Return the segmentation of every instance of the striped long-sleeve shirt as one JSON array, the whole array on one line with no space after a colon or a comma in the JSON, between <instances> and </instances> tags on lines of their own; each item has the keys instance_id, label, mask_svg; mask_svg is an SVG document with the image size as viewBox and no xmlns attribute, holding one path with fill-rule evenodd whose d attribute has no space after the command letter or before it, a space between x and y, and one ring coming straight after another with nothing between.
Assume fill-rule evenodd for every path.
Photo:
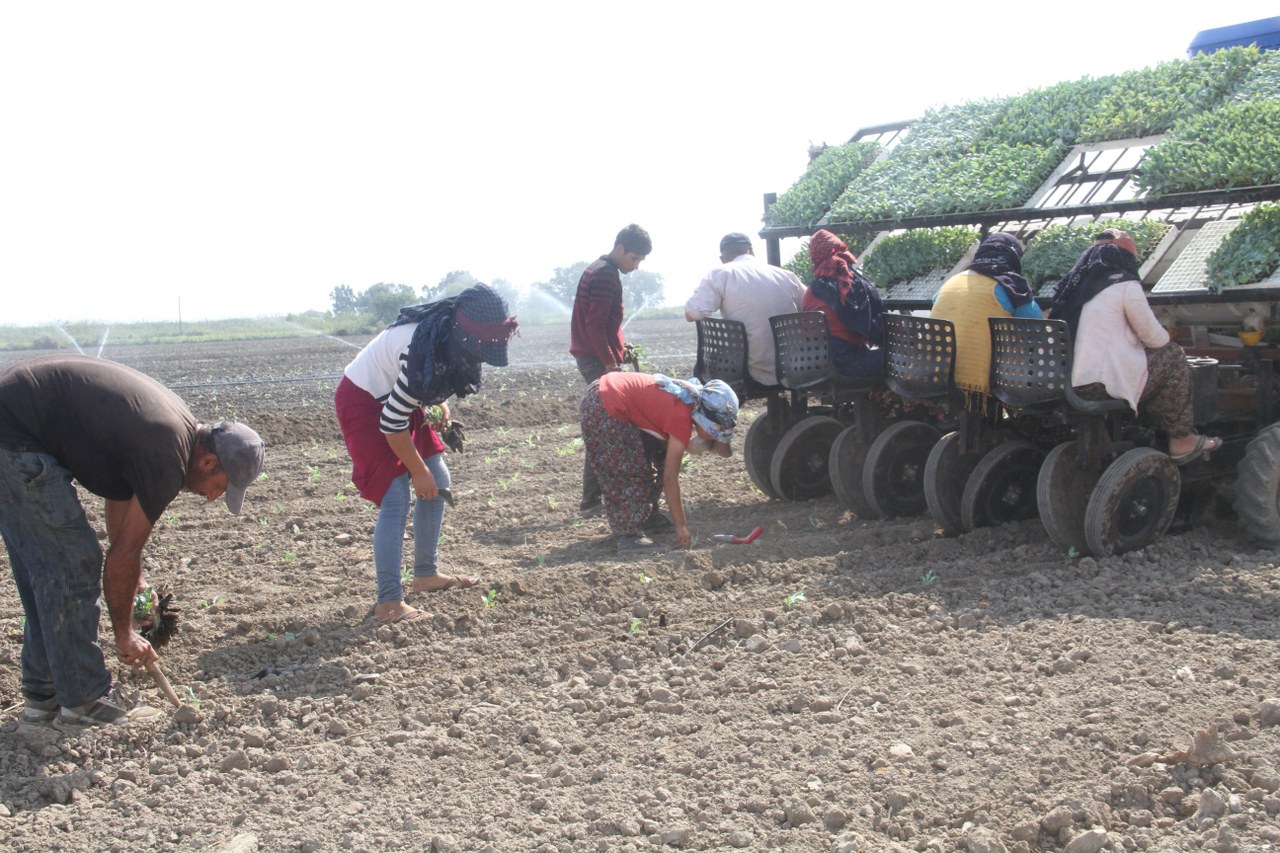
<instances>
[{"instance_id":1,"label":"striped long-sleeve shirt","mask_svg":"<svg viewBox=\"0 0 1280 853\"><path fill-rule=\"evenodd\" d=\"M421 405L420 401L409 393L405 373L408 351L416 326L411 323L385 330L373 339L347 366L344 373L356 385L384 404L380 419L380 430L385 434L403 432L409 429L409 418L414 409Z\"/></svg>"},{"instance_id":2,"label":"striped long-sleeve shirt","mask_svg":"<svg viewBox=\"0 0 1280 853\"><path fill-rule=\"evenodd\" d=\"M623 298L619 268L606 256L602 256L586 268L581 277L577 289L572 312L570 353L576 358L595 357L605 366L621 365L623 357L623 337L621 329L623 317Z\"/></svg>"}]
</instances>

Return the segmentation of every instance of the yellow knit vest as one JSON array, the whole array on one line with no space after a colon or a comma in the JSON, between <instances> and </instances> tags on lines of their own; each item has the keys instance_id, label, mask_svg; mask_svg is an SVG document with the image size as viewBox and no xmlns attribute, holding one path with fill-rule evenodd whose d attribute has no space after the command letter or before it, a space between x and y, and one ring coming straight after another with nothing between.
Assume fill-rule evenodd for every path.
<instances>
[{"instance_id":1,"label":"yellow knit vest","mask_svg":"<svg viewBox=\"0 0 1280 853\"><path fill-rule=\"evenodd\" d=\"M1001 306L994 293L995 279L969 271L965 271L949 279L938 292L931 313L931 317L949 320L956 326L956 345L955 384L964 391L988 394L991 353L991 344L988 318L992 316L1005 317L1012 316Z\"/></svg>"}]
</instances>

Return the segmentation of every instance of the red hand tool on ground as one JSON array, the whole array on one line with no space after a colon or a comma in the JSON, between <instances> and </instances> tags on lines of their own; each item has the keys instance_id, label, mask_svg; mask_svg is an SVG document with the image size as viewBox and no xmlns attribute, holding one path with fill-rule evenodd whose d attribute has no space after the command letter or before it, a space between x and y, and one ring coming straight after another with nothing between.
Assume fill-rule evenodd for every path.
<instances>
[{"instance_id":1,"label":"red hand tool on ground","mask_svg":"<svg viewBox=\"0 0 1280 853\"><path fill-rule=\"evenodd\" d=\"M711 537L714 541L718 542L736 544L749 544L754 541L757 537L763 533L763 527L757 527L751 533L744 537L728 534L716 534Z\"/></svg>"}]
</instances>

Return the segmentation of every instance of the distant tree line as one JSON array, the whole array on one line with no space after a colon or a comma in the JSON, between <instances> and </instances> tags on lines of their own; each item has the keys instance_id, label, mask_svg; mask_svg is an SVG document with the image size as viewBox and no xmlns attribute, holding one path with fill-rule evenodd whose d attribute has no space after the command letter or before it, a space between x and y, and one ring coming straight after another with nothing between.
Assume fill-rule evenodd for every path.
<instances>
[{"instance_id":1,"label":"distant tree line","mask_svg":"<svg viewBox=\"0 0 1280 853\"><path fill-rule=\"evenodd\" d=\"M393 321L402 307L454 296L479 280L468 271L456 270L448 273L433 285L427 285L418 290L406 284L378 283L358 292L346 284L337 285L329 294L334 318L349 319L353 330L362 326L375 328L385 326ZM554 318L568 317L579 279L590 261L582 261L567 267L557 267L548 281L532 283L526 293L502 278L486 282L506 299L512 313ZM625 305L631 314L663 303L663 278L655 272L638 270L622 278Z\"/></svg>"}]
</instances>

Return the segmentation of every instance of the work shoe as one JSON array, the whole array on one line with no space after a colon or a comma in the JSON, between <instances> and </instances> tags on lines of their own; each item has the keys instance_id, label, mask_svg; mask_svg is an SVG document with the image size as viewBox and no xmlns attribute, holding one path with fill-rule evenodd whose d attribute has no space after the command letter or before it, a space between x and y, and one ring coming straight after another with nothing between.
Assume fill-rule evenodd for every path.
<instances>
[{"instance_id":1,"label":"work shoe","mask_svg":"<svg viewBox=\"0 0 1280 853\"><path fill-rule=\"evenodd\" d=\"M126 696L119 685L115 685L109 693L89 703L73 708L61 707L53 723L54 727L66 731L77 731L96 726L121 725L131 722L154 719L164 715L161 710L141 703L131 696Z\"/></svg>"},{"instance_id":2,"label":"work shoe","mask_svg":"<svg viewBox=\"0 0 1280 853\"><path fill-rule=\"evenodd\" d=\"M618 536L617 554L626 556L649 554L664 550L664 546L654 542L646 536Z\"/></svg>"},{"instance_id":3,"label":"work shoe","mask_svg":"<svg viewBox=\"0 0 1280 853\"><path fill-rule=\"evenodd\" d=\"M643 523L642 528L646 533L665 533L674 531L675 526L672 520L667 516L660 512L655 508L647 520Z\"/></svg>"},{"instance_id":4,"label":"work shoe","mask_svg":"<svg viewBox=\"0 0 1280 853\"><path fill-rule=\"evenodd\" d=\"M38 699L26 695L22 713L20 717L21 722L28 723L43 723L52 721L57 715L59 708L56 697L50 697L46 699Z\"/></svg>"},{"instance_id":5,"label":"work shoe","mask_svg":"<svg viewBox=\"0 0 1280 853\"><path fill-rule=\"evenodd\" d=\"M596 503L588 506L580 506L580 517L584 519L588 519L600 517L604 515L605 511L602 503Z\"/></svg>"}]
</instances>

